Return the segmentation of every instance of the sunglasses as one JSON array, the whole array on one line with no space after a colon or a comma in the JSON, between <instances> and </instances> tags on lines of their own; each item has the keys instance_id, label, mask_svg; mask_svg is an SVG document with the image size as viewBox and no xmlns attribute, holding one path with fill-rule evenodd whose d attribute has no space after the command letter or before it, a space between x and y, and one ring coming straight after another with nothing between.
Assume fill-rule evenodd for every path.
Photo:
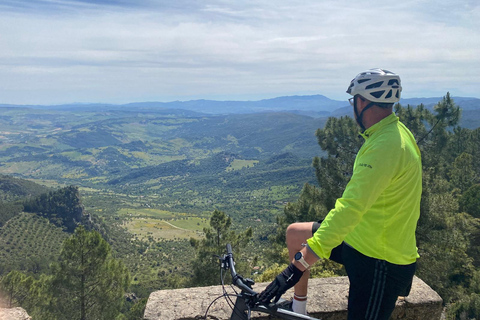
<instances>
[{"instance_id":1,"label":"sunglasses","mask_svg":"<svg viewBox=\"0 0 480 320\"><path fill-rule=\"evenodd\" d=\"M354 103L355 97L351 97L353 98L349 98L348 100L351 106L354 107Z\"/></svg>"}]
</instances>

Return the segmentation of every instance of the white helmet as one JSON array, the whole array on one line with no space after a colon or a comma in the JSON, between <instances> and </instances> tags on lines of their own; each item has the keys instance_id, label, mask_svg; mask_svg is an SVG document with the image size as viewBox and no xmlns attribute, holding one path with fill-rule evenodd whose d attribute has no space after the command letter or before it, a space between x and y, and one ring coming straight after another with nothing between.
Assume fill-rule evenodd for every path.
<instances>
[{"instance_id":1,"label":"white helmet","mask_svg":"<svg viewBox=\"0 0 480 320\"><path fill-rule=\"evenodd\" d=\"M387 70L377 68L368 70L357 75L351 82L346 92L353 96L358 94L372 102L385 103L394 103L399 101L402 88L400 77L396 74Z\"/></svg>"}]
</instances>

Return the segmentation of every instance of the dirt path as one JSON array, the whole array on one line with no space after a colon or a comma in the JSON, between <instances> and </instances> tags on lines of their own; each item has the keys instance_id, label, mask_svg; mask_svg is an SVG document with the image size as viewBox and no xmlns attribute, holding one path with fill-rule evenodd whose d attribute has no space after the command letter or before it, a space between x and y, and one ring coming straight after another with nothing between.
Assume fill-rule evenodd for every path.
<instances>
[{"instance_id":1,"label":"dirt path","mask_svg":"<svg viewBox=\"0 0 480 320\"><path fill-rule=\"evenodd\" d=\"M164 222L169 225L177 229L185 231L192 231L190 230L178 227L164 220L161 221Z\"/></svg>"}]
</instances>

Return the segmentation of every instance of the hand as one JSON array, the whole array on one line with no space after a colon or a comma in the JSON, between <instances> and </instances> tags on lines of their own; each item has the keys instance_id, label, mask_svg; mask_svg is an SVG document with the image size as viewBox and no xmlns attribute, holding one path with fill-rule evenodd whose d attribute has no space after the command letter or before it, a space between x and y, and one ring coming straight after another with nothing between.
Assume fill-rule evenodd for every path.
<instances>
[{"instance_id":1,"label":"hand","mask_svg":"<svg viewBox=\"0 0 480 320\"><path fill-rule=\"evenodd\" d=\"M301 271L295 266L291 263L288 267L279 274L272 283L270 283L264 291L260 293L259 298L259 302L264 304L268 304L272 301L270 300L275 297L274 303L276 303L285 292L292 287L299 281L303 274L303 271Z\"/></svg>"}]
</instances>

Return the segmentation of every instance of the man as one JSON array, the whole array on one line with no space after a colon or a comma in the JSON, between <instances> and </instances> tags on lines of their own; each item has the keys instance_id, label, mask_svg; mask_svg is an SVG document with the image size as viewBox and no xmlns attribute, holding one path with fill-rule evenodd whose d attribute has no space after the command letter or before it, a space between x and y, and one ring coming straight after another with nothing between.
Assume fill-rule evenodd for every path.
<instances>
[{"instance_id":1,"label":"man","mask_svg":"<svg viewBox=\"0 0 480 320\"><path fill-rule=\"evenodd\" d=\"M319 259L329 258L344 265L350 282L348 301L348 319L388 319L393 311L398 296L405 296L409 294L418 256L416 245L415 232L420 210L420 201L422 189L422 169L420 152L413 136L392 111L393 104L400 100L401 84L399 76L387 70L371 69L357 75L351 82L346 92L353 96L349 100L354 110L354 115L365 141L355 159L353 174L342 195L323 221L295 223L287 228L286 241L292 263L259 295L260 301L266 304L276 300L291 287L295 286L294 298L291 306L294 312L306 314L307 287L309 266Z\"/></svg>"}]
</instances>

